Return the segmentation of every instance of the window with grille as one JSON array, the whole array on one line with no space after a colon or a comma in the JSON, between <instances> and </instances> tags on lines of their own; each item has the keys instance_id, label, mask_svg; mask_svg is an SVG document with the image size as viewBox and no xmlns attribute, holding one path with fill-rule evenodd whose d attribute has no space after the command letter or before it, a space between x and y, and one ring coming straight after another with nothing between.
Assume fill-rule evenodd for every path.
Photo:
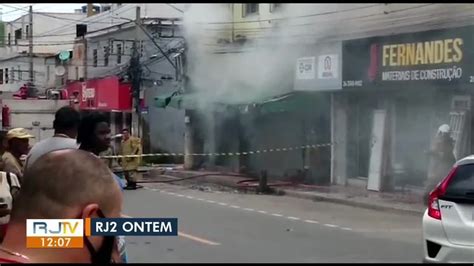
<instances>
[{"instance_id":1,"label":"window with grille","mask_svg":"<svg viewBox=\"0 0 474 266\"><path fill-rule=\"evenodd\" d=\"M93 52L93 66L96 67L97 67L98 63L98 53L97 49L94 49Z\"/></svg>"},{"instance_id":2,"label":"window with grille","mask_svg":"<svg viewBox=\"0 0 474 266\"><path fill-rule=\"evenodd\" d=\"M243 17L254 14L258 14L259 8L259 4L257 3L245 3L247 4L243 4Z\"/></svg>"},{"instance_id":3,"label":"window with grille","mask_svg":"<svg viewBox=\"0 0 474 266\"><path fill-rule=\"evenodd\" d=\"M109 62L109 48L110 47L106 46L104 48L104 66L108 66Z\"/></svg>"},{"instance_id":4,"label":"window with grille","mask_svg":"<svg viewBox=\"0 0 474 266\"><path fill-rule=\"evenodd\" d=\"M22 38L22 29L17 29L19 30L15 30L15 45L19 44L18 43L18 40L21 40Z\"/></svg>"},{"instance_id":5,"label":"window with grille","mask_svg":"<svg viewBox=\"0 0 474 266\"><path fill-rule=\"evenodd\" d=\"M8 84L9 82L9 70L7 67L5 70L5 83Z\"/></svg>"},{"instance_id":6,"label":"window with grille","mask_svg":"<svg viewBox=\"0 0 474 266\"><path fill-rule=\"evenodd\" d=\"M122 57L122 46L121 44L117 44L117 64L121 64L122 60L121 61Z\"/></svg>"},{"instance_id":7,"label":"window with grille","mask_svg":"<svg viewBox=\"0 0 474 266\"><path fill-rule=\"evenodd\" d=\"M3 84L4 77L3 73L4 75L3 70L4 69L0 69L0 84Z\"/></svg>"},{"instance_id":8,"label":"window with grille","mask_svg":"<svg viewBox=\"0 0 474 266\"><path fill-rule=\"evenodd\" d=\"M144 53L144 42L142 39L140 42L140 57L143 57Z\"/></svg>"}]
</instances>

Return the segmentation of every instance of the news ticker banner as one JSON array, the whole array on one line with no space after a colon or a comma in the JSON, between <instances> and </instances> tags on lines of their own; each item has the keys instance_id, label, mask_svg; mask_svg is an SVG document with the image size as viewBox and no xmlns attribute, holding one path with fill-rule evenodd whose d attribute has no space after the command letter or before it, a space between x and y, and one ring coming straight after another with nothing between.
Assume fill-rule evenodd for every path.
<instances>
[{"instance_id":1,"label":"news ticker banner","mask_svg":"<svg viewBox=\"0 0 474 266\"><path fill-rule=\"evenodd\" d=\"M27 248L82 248L84 245L84 237L93 236L178 236L178 218L88 218L84 220L82 219L27 219L26 230Z\"/></svg>"}]
</instances>

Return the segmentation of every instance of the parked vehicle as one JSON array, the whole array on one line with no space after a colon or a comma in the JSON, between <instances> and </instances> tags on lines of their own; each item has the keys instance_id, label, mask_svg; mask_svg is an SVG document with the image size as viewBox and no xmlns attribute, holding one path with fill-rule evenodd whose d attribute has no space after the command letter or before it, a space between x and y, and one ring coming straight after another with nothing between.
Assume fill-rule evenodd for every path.
<instances>
[{"instance_id":1,"label":"parked vehicle","mask_svg":"<svg viewBox=\"0 0 474 266\"><path fill-rule=\"evenodd\" d=\"M429 195L428 206L423 218L423 230L424 262L445 263L474 263L474 154L462 159L455 164L450 172L437 186Z\"/></svg>"}]
</instances>

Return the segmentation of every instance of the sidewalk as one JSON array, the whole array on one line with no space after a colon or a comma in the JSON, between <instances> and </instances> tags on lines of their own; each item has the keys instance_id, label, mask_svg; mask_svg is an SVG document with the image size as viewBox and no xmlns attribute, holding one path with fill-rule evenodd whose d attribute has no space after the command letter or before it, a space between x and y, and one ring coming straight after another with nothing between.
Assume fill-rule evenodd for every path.
<instances>
[{"instance_id":1,"label":"sidewalk","mask_svg":"<svg viewBox=\"0 0 474 266\"><path fill-rule=\"evenodd\" d=\"M370 209L405 213L409 213L417 215L423 215L425 208L421 201L422 196L420 192L400 192L396 193L367 191L365 188L346 186L333 185L326 187L305 187L293 186L275 187L276 191L287 196L318 201L324 201L352 206ZM237 189L239 188L238 182L241 181L251 179L250 177L241 176L237 176L233 173L222 173L206 171L192 171L178 170L169 168L167 169L155 169L150 171L149 178L155 180L158 178L162 180L168 180L192 177L192 176L209 174L206 176L202 176L191 179L195 182L209 183Z\"/></svg>"}]
</instances>

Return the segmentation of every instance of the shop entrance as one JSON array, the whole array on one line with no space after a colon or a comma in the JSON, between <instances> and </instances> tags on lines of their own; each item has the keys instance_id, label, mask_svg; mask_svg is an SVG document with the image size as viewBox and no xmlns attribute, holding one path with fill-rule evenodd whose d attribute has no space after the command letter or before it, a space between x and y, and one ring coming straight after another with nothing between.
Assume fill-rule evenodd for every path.
<instances>
[{"instance_id":1,"label":"shop entrance","mask_svg":"<svg viewBox=\"0 0 474 266\"><path fill-rule=\"evenodd\" d=\"M374 96L370 97L362 94L360 95L353 95L349 98L348 121L348 143L347 147L348 151L348 176L354 178L360 178L367 179L369 174L369 170L370 152L372 144L372 137L373 115L375 109L377 109L377 100Z\"/></svg>"}]
</instances>

